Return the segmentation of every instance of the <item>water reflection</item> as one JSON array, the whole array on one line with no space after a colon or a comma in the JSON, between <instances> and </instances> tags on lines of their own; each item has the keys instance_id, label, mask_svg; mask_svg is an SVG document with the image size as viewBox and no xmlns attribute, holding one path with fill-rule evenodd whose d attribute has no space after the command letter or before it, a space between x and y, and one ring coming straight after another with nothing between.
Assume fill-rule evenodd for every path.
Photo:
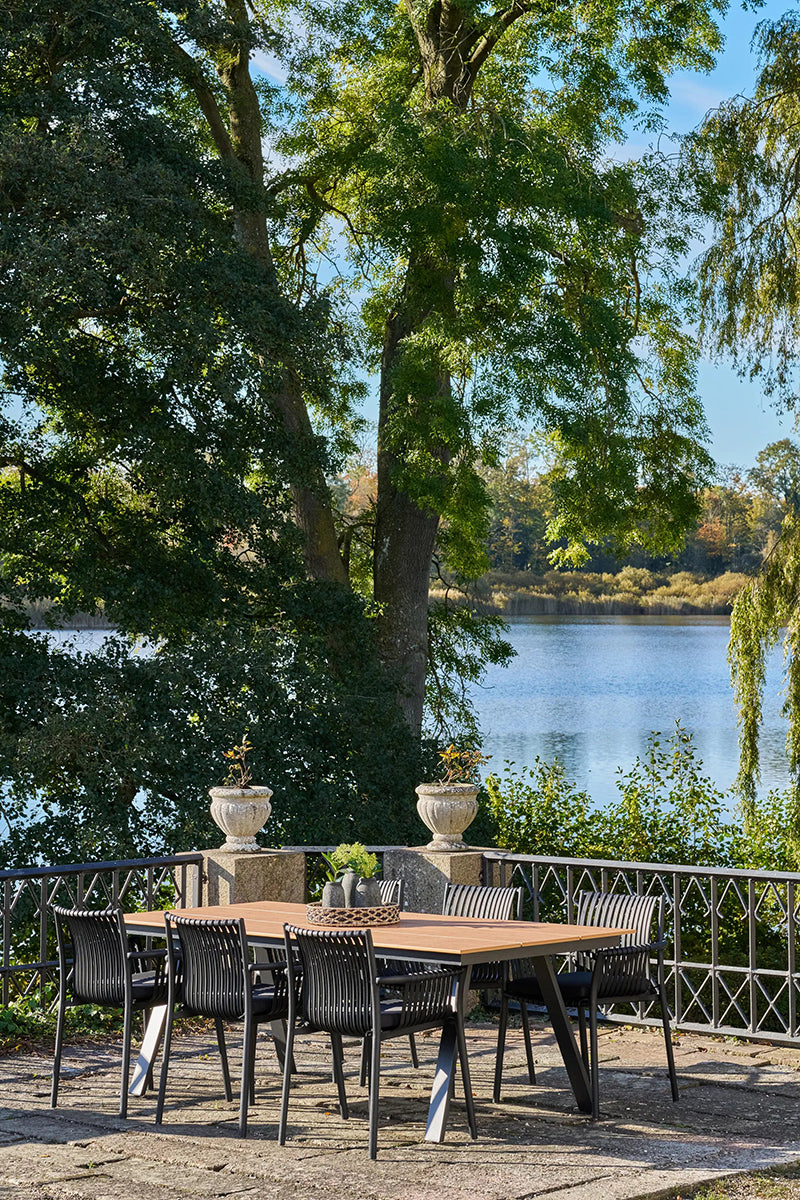
<instances>
[{"instance_id":1,"label":"water reflection","mask_svg":"<svg viewBox=\"0 0 800 1200\"><path fill-rule=\"evenodd\" d=\"M722 789L729 789L736 775L738 759L736 716L726 660L729 628L726 618L538 617L513 619L507 633L518 654L507 668L491 668L484 687L475 692L475 702L485 737L485 751L493 756L492 767L496 769L508 758L519 766L530 765L537 755L547 760L559 756L569 777L601 804L616 796L616 769L627 769L645 750L650 731L657 730L668 736L678 719L691 732L705 771ZM778 646L769 658L761 745L763 790L786 786L785 723L780 714L782 651Z\"/></svg>"}]
</instances>

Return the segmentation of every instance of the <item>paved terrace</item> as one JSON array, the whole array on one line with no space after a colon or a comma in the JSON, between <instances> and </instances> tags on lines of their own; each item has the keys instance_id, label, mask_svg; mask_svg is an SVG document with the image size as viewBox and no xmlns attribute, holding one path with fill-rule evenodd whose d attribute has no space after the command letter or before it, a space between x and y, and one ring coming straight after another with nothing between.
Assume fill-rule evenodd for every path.
<instances>
[{"instance_id":1,"label":"paved terrace","mask_svg":"<svg viewBox=\"0 0 800 1200\"><path fill-rule=\"evenodd\" d=\"M165 1126L153 1129L154 1097L132 1100L130 1120L115 1117L119 1061L115 1047L67 1048L59 1110L48 1109L50 1060L43 1051L0 1058L0 1196L38 1200L157 1200L224 1197L281 1200L524 1200L613 1200L665 1196L726 1174L800 1160L800 1051L681 1034L675 1048L683 1099L671 1102L660 1033L609 1026L601 1031L603 1117L597 1124L575 1111L552 1035L544 1024L533 1030L539 1085L532 1093L526 1084L520 1031L510 1031L503 1103L490 1103L495 1030L489 1023L468 1026L480 1139L469 1141L462 1102L454 1101L446 1143L427 1145L422 1139L437 1035L419 1038L422 1064L418 1073L411 1068L406 1040L391 1041L385 1049L378 1161L367 1160L366 1098L357 1083L358 1050L345 1050L352 1118L345 1125L337 1114L323 1039L298 1039L299 1081L290 1111L290 1140L283 1149L275 1142L280 1081L272 1049L259 1040L256 1093L248 1141L236 1138L236 1105L224 1102L214 1039L194 1034L178 1042L171 1073Z\"/></svg>"}]
</instances>

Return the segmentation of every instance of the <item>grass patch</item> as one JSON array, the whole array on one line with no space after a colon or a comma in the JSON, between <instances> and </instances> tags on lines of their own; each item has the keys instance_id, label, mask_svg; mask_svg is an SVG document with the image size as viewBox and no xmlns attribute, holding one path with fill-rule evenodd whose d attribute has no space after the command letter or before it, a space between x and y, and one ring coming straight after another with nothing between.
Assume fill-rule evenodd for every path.
<instances>
[{"instance_id":1,"label":"grass patch","mask_svg":"<svg viewBox=\"0 0 800 1200\"><path fill-rule=\"evenodd\" d=\"M711 1184L701 1185L694 1189L683 1189L670 1193L670 1200L800 1200L800 1164L793 1164L789 1166L728 1177Z\"/></svg>"}]
</instances>

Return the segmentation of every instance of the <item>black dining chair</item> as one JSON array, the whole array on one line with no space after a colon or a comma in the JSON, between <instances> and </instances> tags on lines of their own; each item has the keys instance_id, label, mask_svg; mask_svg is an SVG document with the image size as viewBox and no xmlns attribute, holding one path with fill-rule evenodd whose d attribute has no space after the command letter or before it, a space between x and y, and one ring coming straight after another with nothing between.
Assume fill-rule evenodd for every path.
<instances>
[{"instance_id":1,"label":"black dining chair","mask_svg":"<svg viewBox=\"0 0 800 1200\"><path fill-rule=\"evenodd\" d=\"M492 887L480 885L459 885L447 883L443 895L441 911L443 915L462 916L471 918L505 920L522 918L523 891L521 887ZM473 966L471 974L470 987L479 990L501 989L508 973L508 963L495 962ZM426 964L416 961L378 959L380 974L407 974L426 969ZM535 1083L535 1075L527 1012L523 1020L530 1079ZM362 1087L366 1081L367 1057L365 1044L362 1053L360 1080ZM412 1034L409 1039L413 1066L418 1069L419 1063L415 1041Z\"/></svg>"},{"instance_id":2,"label":"black dining chair","mask_svg":"<svg viewBox=\"0 0 800 1200\"><path fill-rule=\"evenodd\" d=\"M369 1158L376 1159L381 1045L388 1038L454 1025L471 1137L477 1136L463 1021L456 993L459 970L440 969L388 978L379 974L370 930L314 930L285 925L285 934L289 981L289 1022L278 1140L282 1146L286 1139L291 1076L289 1066L296 1030L300 1021L304 1030L329 1034L336 1082L342 1119L349 1118L344 1082L342 1050L342 1037L365 1039L369 1048ZM302 986L297 986L296 954L299 961ZM391 988L392 996L384 996L383 988Z\"/></svg>"},{"instance_id":3,"label":"black dining chair","mask_svg":"<svg viewBox=\"0 0 800 1200\"><path fill-rule=\"evenodd\" d=\"M660 1009L673 1102L679 1099L665 988L663 899L657 897L585 891L578 893L576 924L635 930L622 937L619 946L581 953L576 956L573 970L557 972L556 979L566 1006L577 1008L582 1058L591 1077L593 1117L599 1117L598 1010L600 1004L656 1002ZM525 1016L528 1004L543 1004L542 994L535 976L519 973L516 964L502 992L494 1091L494 1099L498 1102L500 1094L509 1000L517 1000ZM655 940L651 936L654 920L657 932ZM590 1035L587 1043L587 1012ZM656 959L656 970L652 969L652 958Z\"/></svg>"},{"instance_id":4,"label":"black dining chair","mask_svg":"<svg viewBox=\"0 0 800 1200\"><path fill-rule=\"evenodd\" d=\"M381 904L397 904L400 909L403 909L404 897L404 880L400 879L381 879L378 881L381 898Z\"/></svg>"},{"instance_id":5,"label":"black dining chair","mask_svg":"<svg viewBox=\"0 0 800 1200\"><path fill-rule=\"evenodd\" d=\"M162 1124L169 1066L174 1018L202 1016L214 1020L221 1061L226 1100L232 1100L232 1094L223 1022L244 1022L239 1123L240 1136L247 1137L248 1101L253 1101L255 1050L258 1025L264 1022L285 1019L289 1014L287 974L283 962L251 962L243 918L228 920L211 920L185 917L169 912L165 914L169 970L168 1008L155 1124ZM272 983L268 985L254 979L255 973L266 970L271 973Z\"/></svg>"},{"instance_id":6,"label":"black dining chair","mask_svg":"<svg viewBox=\"0 0 800 1200\"><path fill-rule=\"evenodd\" d=\"M69 1007L86 1004L123 1009L122 1066L119 1115L124 1118L127 1113L133 1014L141 1011L145 1026L152 1007L166 1003L168 996L167 959L165 949L143 950L132 948L120 905L99 911L53 905L51 909L56 931L59 966L59 994L50 1107L57 1107L66 1012Z\"/></svg>"},{"instance_id":7,"label":"black dining chair","mask_svg":"<svg viewBox=\"0 0 800 1200\"><path fill-rule=\"evenodd\" d=\"M508 886L459 885L447 883L445 887L441 914L488 920L521 920L524 888ZM510 977L511 965L509 961L497 961L473 966L469 986L480 991L498 990L502 993ZM530 1084L535 1084L536 1080L528 1013L525 1007L521 1005L521 1018Z\"/></svg>"}]
</instances>

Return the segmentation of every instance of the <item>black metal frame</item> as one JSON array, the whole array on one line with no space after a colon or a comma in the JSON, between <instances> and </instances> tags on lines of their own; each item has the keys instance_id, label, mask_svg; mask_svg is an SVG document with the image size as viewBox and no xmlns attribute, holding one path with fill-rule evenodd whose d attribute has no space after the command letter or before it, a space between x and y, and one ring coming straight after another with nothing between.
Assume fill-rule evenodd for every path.
<instances>
[{"instance_id":1,"label":"black metal frame","mask_svg":"<svg viewBox=\"0 0 800 1200\"><path fill-rule=\"evenodd\" d=\"M66 1011L68 1007L85 1004L123 1009L122 1067L119 1116L126 1117L127 1111L133 1012L141 1010L145 1026L152 1008L167 1001L166 950L131 950L120 906L102 910L68 909L53 905L52 910L57 938L59 969L59 995L50 1107L57 1106ZM135 963L155 963L154 970L137 973ZM69 931L70 943L64 936L64 924Z\"/></svg>"},{"instance_id":2,"label":"black metal frame","mask_svg":"<svg viewBox=\"0 0 800 1200\"><path fill-rule=\"evenodd\" d=\"M452 1027L456 1036L471 1137L477 1137L469 1067L461 1008L457 994L460 971L445 969L386 977L379 974L370 930L313 930L286 925L284 929L289 978L289 1022L278 1138L281 1145L286 1141L293 1043L298 1022L311 1031L330 1034L333 1066L342 1119L349 1118L343 1071L342 1036L364 1039L369 1048L369 1158L377 1158L377 1129L381 1043L387 1039L428 1029ZM392 992L394 999L381 998L385 988Z\"/></svg>"},{"instance_id":3,"label":"black metal frame","mask_svg":"<svg viewBox=\"0 0 800 1200\"><path fill-rule=\"evenodd\" d=\"M168 911L165 915L167 943L169 991L163 1053L155 1124L162 1124L171 1049L174 1016L203 1016L214 1020L221 1061L226 1100L233 1100L225 1041L223 1022L242 1021L244 1026L239 1121L240 1137L247 1136L248 1102L254 1102L254 1070L257 1026L263 1022L284 1019L290 1014L285 965L277 962L251 962L244 920L209 920L183 917ZM274 983L269 987L254 982L252 974L269 970ZM254 989L258 989L259 1009L254 1006Z\"/></svg>"}]
</instances>

